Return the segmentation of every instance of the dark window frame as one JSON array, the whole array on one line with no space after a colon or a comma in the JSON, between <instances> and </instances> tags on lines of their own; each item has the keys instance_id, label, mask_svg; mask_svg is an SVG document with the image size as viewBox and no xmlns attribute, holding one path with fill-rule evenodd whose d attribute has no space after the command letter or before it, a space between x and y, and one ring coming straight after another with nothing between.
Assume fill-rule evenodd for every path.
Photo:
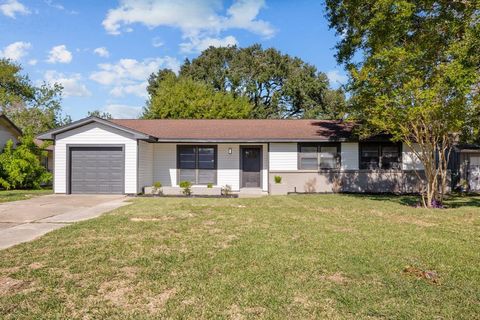
<instances>
[{"instance_id":1,"label":"dark window frame","mask_svg":"<svg viewBox=\"0 0 480 320\"><path fill-rule=\"evenodd\" d=\"M297 170L316 171L327 171L338 170L341 165L341 143L337 142L310 142L306 143L297 143ZM321 161L320 160L321 147L336 147L337 152L335 157L336 163L335 168L321 168L320 165ZM316 149L317 160L316 169L306 169L302 168L302 147L315 147Z\"/></svg>"},{"instance_id":2,"label":"dark window frame","mask_svg":"<svg viewBox=\"0 0 480 320\"><path fill-rule=\"evenodd\" d=\"M177 153L176 161L177 177L177 185L182 181L180 178L180 172L182 169L180 165L180 152L182 148L195 148L195 169L183 169L184 170L195 170L195 182L192 182L192 185L207 185L210 183L216 185L218 180L218 145L213 145L196 144L194 145L177 145L176 151ZM198 148L212 148L214 151L214 167L211 169L199 169L199 155ZM199 181L199 170L214 170L214 181L208 183L204 183L200 184Z\"/></svg>"},{"instance_id":3,"label":"dark window frame","mask_svg":"<svg viewBox=\"0 0 480 320\"><path fill-rule=\"evenodd\" d=\"M402 154L402 145L401 143L382 141L371 141L366 142L359 142L359 169L362 170L401 170L402 163L403 159ZM372 167L362 160L363 149L367 146L371 147L374 146L377 148L378 158L378 166ZM390 163L396 163L397 165L393 167L384 168L384 164L383 157L384 159L383 150L384 147L397 147L398 157L396 162L387 162Z\"/></svg>"}]
</instances>

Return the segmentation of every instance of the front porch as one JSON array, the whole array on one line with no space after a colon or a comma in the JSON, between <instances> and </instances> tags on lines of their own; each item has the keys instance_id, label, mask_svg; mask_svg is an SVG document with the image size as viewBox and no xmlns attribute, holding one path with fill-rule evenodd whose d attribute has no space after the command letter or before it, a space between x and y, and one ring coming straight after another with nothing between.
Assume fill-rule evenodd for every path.
<instances>
[{"instance_id":1,"label":"front porch","mask_svg":"<svg viewBox=\"0 0 480 320\"><path fill-rule=\"evenodd\" d=\"M228 186L233 194L241 196L260 196L268 193L268 144L238 143L200 143L196 144L176 143L150 143L139 140L138 149L138 193L144 193L146 188L151 187L156 183L161 183L163 194L174 195L182 194L181 181L190 181L192 185L192 194L212 195L221 193L221 189Z\"/></svg>"}]
</instances>

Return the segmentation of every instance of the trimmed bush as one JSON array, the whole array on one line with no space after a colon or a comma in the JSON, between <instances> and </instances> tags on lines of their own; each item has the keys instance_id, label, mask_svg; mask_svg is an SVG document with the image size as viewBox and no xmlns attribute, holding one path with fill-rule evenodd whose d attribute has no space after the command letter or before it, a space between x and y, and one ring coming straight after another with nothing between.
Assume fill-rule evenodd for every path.
<instances>
[{"instance_id":1,"label":"trimmed bush","mask_svg":"<svg viewBox=\"0 0 480 320\"><path fill-rule=\"evenodd\" d=\"M192 183L189 181L181 181L179 184L180 187L183 188L183 194L187 196L190 196L191 194L191 189Z\"/></svg>"}]
</instances>

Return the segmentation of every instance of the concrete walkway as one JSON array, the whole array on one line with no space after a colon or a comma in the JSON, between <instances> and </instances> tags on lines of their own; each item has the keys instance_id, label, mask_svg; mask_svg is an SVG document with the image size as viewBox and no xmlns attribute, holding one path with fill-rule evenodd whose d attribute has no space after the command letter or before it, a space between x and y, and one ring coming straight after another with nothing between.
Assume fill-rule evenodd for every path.
<instances>
[{"instance_id":1,"label":"concrete walkway","mask_svg":"<svg viewBox=\"0 0 480 320\"><path fill-rule=\"evenodd\" d=\"M75 222L90 219L127 204L125 195L48 195L34 198L27 200L11 202L0 204L0 249L4 249L20 243L30 241L39 237L51 231Z\"/></svg>"}]
</instances>

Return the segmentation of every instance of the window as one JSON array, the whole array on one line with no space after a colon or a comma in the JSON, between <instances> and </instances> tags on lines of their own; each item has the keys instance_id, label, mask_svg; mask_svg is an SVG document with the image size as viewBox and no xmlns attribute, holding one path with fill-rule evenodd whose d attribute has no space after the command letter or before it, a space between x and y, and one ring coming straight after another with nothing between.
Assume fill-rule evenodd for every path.
<instances>
[{"instance_id":1,"label":"window","mask_svg":"<svg viewBox=\"0 0 480 320\"><path fill-rule=\"evenodd\" d=\"M177 146L177 153L178 182L183 181L189 181L193 184L198 184L205 185L211 183L216 185L217 151L216 146Z\"/></svg>"},{"instance_id":2,"label":"window","mask_svg":"<svg viewBox=\"0 0 480 320\"><path fill-rule=\"evenodd\" d=\"M333 169L337 167L337 154L338 148L335 146L320 146L319 148L320 162L320 168L331 169Z\"/></svg>"},{"instance_id":3,"label":"window","mask_svg":"<svg viewBox=\"0 0 480 320\"><path fill-rule=\"evenodd\" d=\"M360 169L399 169L401 162L401 148L400 144L390 143L391 142L379 143L373 143L370 142L366 143L360 143Z\"/></svg>"},{"instance_id":4,"label":"window","mask_svg":"<svg viewBox=\"0 0 480 320\"><path fill-rule=\"evenodd\" d=\"M338 168L339 158L340 144L336 143L318 143L316 144L299 144L299 169L304 170L334 169Z\"/></svg>"}]
</instances>

